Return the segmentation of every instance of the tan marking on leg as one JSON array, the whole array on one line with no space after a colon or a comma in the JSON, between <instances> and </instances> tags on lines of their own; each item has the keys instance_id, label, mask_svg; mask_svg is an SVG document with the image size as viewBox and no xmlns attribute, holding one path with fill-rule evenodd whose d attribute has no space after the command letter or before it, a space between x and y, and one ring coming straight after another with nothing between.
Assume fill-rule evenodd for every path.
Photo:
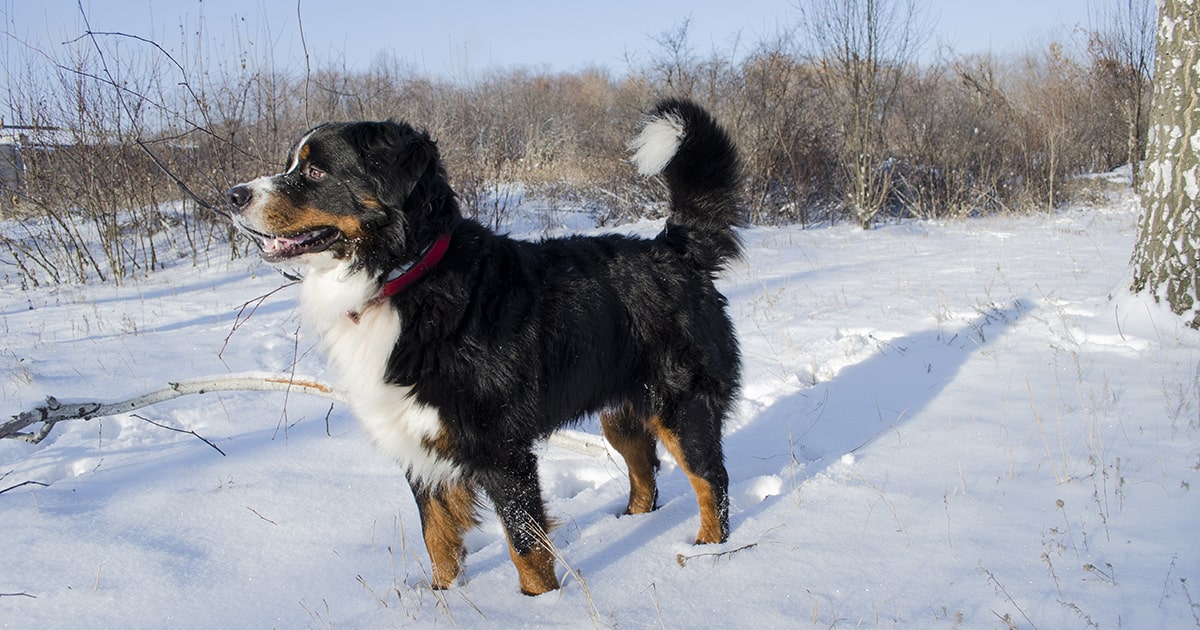
<instances>
[{"instance_id":1,"label":"tan marking on leg","mask_svg":"<svg viewBox=\"0 0 1200 630\"><path fill-rule=\"evenodd\" d=\"M626 514L636 514L649 512L655 510L656 483L655 479L657 459L654 453L655 439L641 420L631 416L631 410L624 409L600 414L600 420L605 437L626 462L629 476L630 492Z\"/></svg>"},{"instance_id":2,"label":"tan marking on leg","mask_svg":"<svg viewBox=\"0 0 1200 630\"><path fill-rule=\"evenodd\" d=\"M547 546L548 542L539 542L529 552L523 555L516 552L510 541L509 548L510 556L517 569L522 592L527 595L537 595L560 588L554 569L556 559Z\"/></svg>"},{"instance_id":3,"label":"tan marking on leg","mask_svg":"<svg viewBox=\"0 0 1200 630\"><path fill-rule=\"evenodd\" d=\"M720 512L710 483L693 472L688 465L678 437L675 433L662 425L661 419L656 416L651 418L651 425L656 431L660 440L688 477L698 500L700 515L700 527L695 544L725 543L719 516Z\"/></svg>"},{"instance_id":4,"label":"tan marking on leg","mask_svg":"<svg viewBox=\"0 0 1200 630\"><path fill-rule=\"evenodd\" d=\"M445 482L429 498L422 510L423 534L432 565L431 580L433 589L445 589L452 585L461 572L464 555L463 540L465 532L478 524L476 513L476 499L474 491L464 484Z\"/></svg>"}]
</instances>

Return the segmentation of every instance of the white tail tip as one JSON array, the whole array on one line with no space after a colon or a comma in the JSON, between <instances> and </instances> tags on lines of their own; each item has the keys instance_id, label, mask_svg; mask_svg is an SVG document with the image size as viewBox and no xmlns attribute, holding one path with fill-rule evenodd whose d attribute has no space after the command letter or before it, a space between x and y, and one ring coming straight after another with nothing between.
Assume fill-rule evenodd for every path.
<instances>
[{"instance_id":1,"label":"white tail tip","mask_svg":"<svg viewBox=\"0 0 1200 630\"><path fill-rule=\"evenodd\" d=\"M685 133L683 120L676 115L668 113L659 116L647 122L640 132L630 143L629 147L634 153L632 161L639 173L645 176L652 176L661 172L670 162L678 150Z\"/></svg>"}]
</instances>

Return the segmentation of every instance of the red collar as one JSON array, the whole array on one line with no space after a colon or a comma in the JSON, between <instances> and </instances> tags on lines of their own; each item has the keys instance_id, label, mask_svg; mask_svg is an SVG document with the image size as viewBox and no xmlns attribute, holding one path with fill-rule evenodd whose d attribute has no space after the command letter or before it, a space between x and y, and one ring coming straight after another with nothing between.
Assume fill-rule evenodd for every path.
<instances>
[{"instance_id":1,"label":"red collar","mask_svg":"<svg viewBox=\"0 0 1200 630\"><path fill-rule=\"evenodd\" d=\"M397 277L387 280L383 286L377 299L382 300L390 297L405 290L417 282L429 271L439 263L448 249L450 241L450 233L446 232L441 235L426 252L420 260Z\"/></svg>"}]
</instances>

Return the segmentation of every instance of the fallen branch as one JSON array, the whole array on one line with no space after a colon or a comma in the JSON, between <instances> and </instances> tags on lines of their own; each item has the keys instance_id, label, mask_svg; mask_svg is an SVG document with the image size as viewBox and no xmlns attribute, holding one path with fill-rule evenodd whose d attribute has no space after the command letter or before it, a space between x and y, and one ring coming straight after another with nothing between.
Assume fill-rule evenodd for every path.
<instances>
[{"instance_id":1,"label":"fallen branch","mask_svg":"<svg viewBox=\"0 0 1200 630\"><path fill-rule=\"evenodd\" d=\"M693 555L677 554L676 560L680 567L685 567L689 561L699 558L711 558L714 565L718 563L721 559L743 551L755 548L761 543L766 536L775 530L785 525L777 525L762 532L758 541L753 543L746 544L736 548L717 552L701 553Z\"/></svg>"},{"instance_id":2,"label":"fallen branch","mask_svg":"<svg viewBox=\"0 0 1200 630\"><path fill-rule=\"evenodd\" d=\"M680 567L685 567L690 560L706 557L711 557L715 563L724 557L730 556L738 552L754 548L759 544L757 543L751 543L740 547L726 551L718 552L703 553L692 555L685 555L681 553L677 554L676 560Z\"/></svg>"},{"instance_id":3,"label":"fallen branch","mask_svg":"<svg viewBox=\"0 0 1200 630\"><path fill-rule=\"evenodd\" d=\"M341 400L339 396L328 386L315 381L256 375L233 375L220 377L212 377L171 383L165 388L130 399L111 403L91 402L63 402L53 397L48 397L45 405L19 414L0 425L0 439L7 438L19 439L37 444L46 438L56 423L69 420L85 420L131 412L144 407L187 395L224 391L293 391ZM22 434L22 430L38 423L43 425L35 432Z\"/></svg>"},{"instance_id":4,"label":"fallen branch","mask_svg":"<svg viewBox=\"0 0 1200 630\"><path fill-rule=\"evenodd\" d=\"M0 494L2 494L15 489L29 485L34 485L44 487L49 487L49 484L41 482L35 481L30 480L16 484L0 490Z\"/></svg>"},{"instance_id":5,"label":"fallen branch","mask_svg":"<svg viewBox=\"0 0 1200 630\"><path fill-rule=\"evenodd\" d=\"M204 378L171 383L165 388L126 400L108 403L90 401L84 402L64 402L49 396L45 405L23 412L0 424L0 439L13 438L36 444L45 439L56 423L71 420L86 420L131 412L141 408L187 395L224 391L279 391L309 394L344 402L343 398L329 386L314 380L285 377L245 374ZM549 437L549 443L579 453L592 456L607 456L608 450L599 437L578 431L563 430ZM159 425L174 431L191 433L215 448L216 446L192 432ZM21 432L26 428L39 423L43 425L36 432Z\"/></svg>"}]
</instances>

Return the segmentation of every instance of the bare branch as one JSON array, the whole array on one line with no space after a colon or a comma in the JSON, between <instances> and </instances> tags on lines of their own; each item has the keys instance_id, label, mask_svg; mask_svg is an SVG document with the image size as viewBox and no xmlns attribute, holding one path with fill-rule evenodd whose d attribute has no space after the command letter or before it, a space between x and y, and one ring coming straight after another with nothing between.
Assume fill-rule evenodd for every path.
<instances>
[{"instance_id":1,"label":"bare branch","mask_svg":"<svg viewBox=\"0 0 1200 630\"><path fill-rule=\"evenodd\" d=\"M93 401L63 402L49 396L45 405L23 412L0 424L0 439L13 438L37 444L45 438L56 423L71 420L85 420L131 412L144 407L188 395L225 391L271 391L294 392L328 398L337 402L346 400L329 386L313 379L243 374L203 378L167 384L168 387L122 401L107 403ZM548 443L589 456L603 456L608 452L598 436L576 431L564 430L551 436ZM147 420L151 424L175 431L192 434L225 455L222 451L211 442L192 431L178 429ZM25 433L21 430L41 422L43 426L35 433Z\"/></svg>"},{"instance_id":2,"label":"bare branch","mask_svg":"<svg viewBox=\"0 0 1200 630\"><path fill-rule=\"evenodd\" d=\"M0 494L28 485L34 485L44 487L49 487L49 484L41 482L35 481L30 480L10 486L1 490L0 489Z\"/></svg>"},{"instance_id":3,"label":"bare branch","mask_svg":"<svg viewBox=\"0 0 1200 630\"><path fill-rule=\"evenodd\" d=\"M311 62L306 40L303 20L301 10L301 0L297 0L296 7L297 21L305 63L304 99L305 115L305 122L311 125L312 119L309 109L310 102L309 96L311 77Z\"/></svg>"},{"instance_id":4,"label":"bare branch","mask_svg":"<svg viewBox=\"0 0 1200 630\"><path fill-rule=\"evenodd\" d=\"M676 560L680 567L685 567L689 561L697 558L712 557L714 564L721 559L739 552L757 547L758 543L751 543L740 547L725 551L717 552L702 553L693 555L686 555L681 553L677 554Z\"/></svg>"},{"instance_id":5,"label":"bare branch","mask_svg":"<svg viewBox=\"0 0 1200 630\"><path fill-rule=\"evenodd\" d=\"M198 434L192 430L186 430L159 423L137 414L131 414L136 418L143 420L151 424L171 431L189 434L199 439L214 449L222 455L226 457L226 453L208 439Z\"/></svg>"},{"instance_id":6,"label":"bare branch","mask_svg":"<svg viewBox=\"0 0 1200 630\"><path fill-rule=\"evenodd\" d=\"M212 377L173 383L162 389L130 399L109 403L91 401L79 402L62 402L53 397L48 397L46 405L19 414L0 425L0 438L14 438L37 443L45 438L55 423L67 420L84 420L130 412L151 405L187 395L198 394L220 391L294 391L341 400L330 387L310 379L291 379L283 377L254 375L233 375L221 377ZM44 426L36 433L23 433L19 431L40 422Z\"/></svg>"},{"instance_id":7,"label":"bare branch","mask_svg":"<svg viewBox=\"0 0 1200 630\"><path fill-rule=\"evenodd\" d=\"M223 358L223 353L227 348L233 335L252 317L260 306L270 297L276 293L297 284L296 280L274 289L263 295L243 303L240 307L235 317L235 321L229 333L225 339L221 349L217 354L218 358ZM250 308L247 314L247 308Z\"/></svg>"},{"instance_id":8,"label":"bare branch","mask_svg":"<svg viewBox=\"0 0 1200 630\"><path fill-rule=\"evenodd\" d=\"M247 509L253 513L261 519L273 525L278 525L278 523L272 520L267 518L257 511L247 505Z\"/></svg>"}]
</instances>

